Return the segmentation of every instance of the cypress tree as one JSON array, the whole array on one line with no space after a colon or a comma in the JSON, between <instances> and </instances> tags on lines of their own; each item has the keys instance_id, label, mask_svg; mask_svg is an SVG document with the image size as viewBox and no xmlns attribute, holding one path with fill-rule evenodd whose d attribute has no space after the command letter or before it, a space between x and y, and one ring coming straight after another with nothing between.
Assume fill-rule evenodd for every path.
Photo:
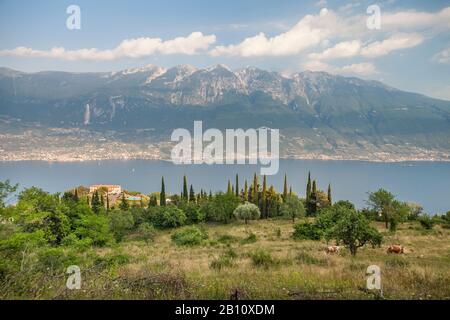
<instances>
[{"instance_id":1,"label":"cypress tree","mask_svg":"<svg viewBox=\"0 0 450 320\"><path fill-rule=\"evenodd\" d=\"M151 195L149 202L149 206L157 206L157 197L155 195Z\"/></svg>"},{"instance_id":2,"label":"cypress tree","mask_svg":"<svg viewBox=\"0 0 450 320\"><path fill-rule=\"evenodd\" d=\"M317 189L316 180L314 180L313 183L312 187L312 191L310 195L311 210L310 211L311 214L315 214L317 211Z\"/></svg>"},{"instance_id":3,"label":"cypress tree","mask_svg":"<svg viewBox=\"0 0 450 320\"><path fill-rule=\"evenodd\" d=\"M263 180L262 200L261 206L261 210L263 217L267 218L267 202L266 204L267 198L267 184L266 175L264 175Z\"/></svg>"},{"instance_id":4,"label":"cypress tree","mask_svg":"<svg viewBox=\"0 0 450 320\"><path fill-rule=\"evenodd\" d=\"M307 203L310 199L311 193L311 180L310 171L308 174L308 179L306 191L306 201Z\"/></svg>"},{"instance_id":5,"label":"cypress tree","mask_svg":"<svg viewBox=\"0 0 450 320\"><path fill-rule=\"evenodd\" d=\"M213 197L212 192L211 190L210 190L208 198L210 199L208 200L212 200Z\"/></svg>"},{"instance_id":6,"label":"cypress tree","mask_svg":"<svg viewBox=\"0 0 450 320\"><path fill-rule=\"evenodd\" d=\"M247 180L245 180L244 191L243 199L245 201L243 202L248 201L248 195L249 197L248 188L248 184Z\"/></svg>"},{"instance_id":7,"label":"cypress tree","mask_svg":"<svg viewBox=\"0 0 450 320\"><path fill-rule=\"evenodd\" d=\"M329 184L328 187L328 200L330 207L332 204L331 184Z\"/></svg>"},{"instance_id":8,"label":"cypress tree","mask_svg":"<svg viewBox=\"0 0 450 320\"><path fill-rule=\"evenodd\" d=\"M284 179L283 197L283 200L286 200L287 198L288 193L287 180L287 174L285 174Z\"/></svg>"},{"instance_id":9,"label":"cypress tree","mask_svg":"<svg viewBox=\"0 0 450 320\"><path fill-rule=\"evenodd\" d=\"M93 195L92 197L91 204L92 209L97 215L100 211L100 207L101 205L99 197L98 191L96 190Z\"/></svg>"},{"instance_id":10,"label":"cypress tree","mask_svg":"<svg viewBox=\"0 0 450 320\"><path fill-rule=\"evenodd\" d=\"M166 197L165 190L164 177L162 177L161 184L160 201L160 206L166 206Z\"/></svg>"},{"instance_id":11,"label":"cypress tree","mask_svg":"<svg viewBox=\"0 0 450 320\"><path fill-rule=\"evenodd\" d=\"M100 203L101 207L103 207L104 209L105 206L103 194L98 195L100 196Z\"/></svg>"},{"instance_id":12,"label":"cypress tree","mask_svg":"<svg viewBox=\"0 0 450 320\"><path fill-rule=\"evenodd\" d=\"M254 177L253 185L252 196L252 200L255 205L259 206L258 191L259 193L258 178L255 172Z\"/></svg>"},{"instance_id":13,"label":"cypress tree","mask_svg":"<svg viewBox=\"0 0 450 320\"><path fill-rule=\"evenodd\" d=\"M192 183L190 186L189 196L189 200L190 202L194 202L196 201L196 197L193 187Z\"/></svg>"},{"instance_id":14,"label":"cypress tree","mask_svg":"<svg viewBox=\"0 0 450 320\"><path fill-rule=\"evenodd\" d=\"M77 188L75 188L74 195L74 199L77 203L79 200Z\"/></svg>"},{"instance_id":15,"label":"cypress tree","mask_svg":"<svg viewBox=\"0 0 450 320\"><path fill-rule=\"evenodd\" d=\"M108 193L106 193L106 208L108 212L110 208L109 197Z\"/></svg>"},{"instance_id":16,"label":"cypress tree","mask_svg":"<svg viewBox=\"0 0 450 320\"><path fill-rule=\"evenodd\" d=\"M292 196L293 195L292 191L292 187L290 187L289 190L289 195Z\"/></svg>"},{"instance_id":17,"label":"cypress tree","mask_svg":"<svg viewBox=\"0 0 450 320\"><path fill-rule=\"evenodd\" d=\"M230 180L228 180L227 193L228 195L232 194L232 192Z\"/></svg>"},{"instance_id":18,"label":"cypress tree","mask_svg":"<svg viewBox=\"0 0 450 320\"><path fill-rule=\"evenodd\" d=\"M123 192L122 191L122 195L121 204L120 202L119 208L124 211L128 210L129 209L129 205L128 202L125 197L125 193Z\"/></svg>"},{"instance_id":19,"label":"cypress tree","mask_svg":"<svg viewBox=\"0 0 450 320\"><path fill-rule=\"evenodd\" d=\"M236 174L235 181L235 193L236 197L239 197L239 179L238 174Z\"/></svg>"},{"instance_id":20,"label":"cypress tree","mask_svg":"<svg viewBox=\"0 0 450 320\"><path fill-rule=\"evenodd\" d=\"M183 186L182 199L186 201L188 201L188 194L187 179L185 174L183 177Z\"/></svg>"}]
</instances>

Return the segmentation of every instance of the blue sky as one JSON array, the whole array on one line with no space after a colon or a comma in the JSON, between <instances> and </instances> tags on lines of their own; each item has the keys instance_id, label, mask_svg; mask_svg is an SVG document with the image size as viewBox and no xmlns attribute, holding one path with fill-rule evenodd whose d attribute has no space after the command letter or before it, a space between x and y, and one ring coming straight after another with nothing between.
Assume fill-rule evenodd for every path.
<instances>
[{"instance_id":1,"label":"blue sky","mask_svg":"<svg viewBox=\"0 0 450 320\"><path fill-rule=\"evenodd\" d=\"M191 64L197 67L205 67L220 63L225 64L234 69L249 65L290 74L308 69L378 80L401 89L423 93L435 97L450 99L450 1L338 1L328 0L300 1L296 0L270 1L245 0L233 1L193 0L139 1L73 0L69 1L39 0L0 0L0 66L31 72L44 70L83 71L112 71L152 64L169 67L179 64ZM81 8L81 30L70 30L66 27L67 7L73 4ZM372 30L367 28L367 8L375 3L381 10L380 29Z\"/></svg>"}]
</instances>

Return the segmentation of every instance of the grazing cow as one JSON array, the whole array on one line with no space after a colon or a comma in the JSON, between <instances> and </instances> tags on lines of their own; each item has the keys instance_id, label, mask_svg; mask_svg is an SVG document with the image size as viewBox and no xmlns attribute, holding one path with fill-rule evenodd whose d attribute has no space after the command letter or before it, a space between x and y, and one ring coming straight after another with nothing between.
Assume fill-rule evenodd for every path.
<instances>
[{"instance_id":1,"label":"grazing cow","mask_svg":"<svg viewBox=\"0 0 450 320\"><path fill-rule=\"evenodd\" d=\"M340 247L338 246L328 246L326 249L326 253L329 254L339 253Z\"/></svg>"},{"instance_id":2,"label":"grazing cow","mask_svg":"<svg viewBox=\"0 0 450 320\"><path fill-rule=\"evenodd\" d=\"M400 245L392 245L388 247L387 252L388 253L403 254L404 252L404 247Z\"/></svg>"}]
</instances>

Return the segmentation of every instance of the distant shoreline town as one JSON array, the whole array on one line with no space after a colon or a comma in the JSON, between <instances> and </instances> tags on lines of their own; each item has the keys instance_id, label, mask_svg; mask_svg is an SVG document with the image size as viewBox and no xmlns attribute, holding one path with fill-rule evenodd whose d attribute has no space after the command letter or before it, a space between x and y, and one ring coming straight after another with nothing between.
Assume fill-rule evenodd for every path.
<instances>
[{"instance_id":1,"label":"distant shoreline town","mask_svg":"<svg viewBox=\"0 0 450 320\"><path fill-rule=\"evenodd\" d=\"M307 160L330 161L355 161L387 163L412 162L450 162L450 156L442 157L418 157L396 156L388 155L384 158L379 157L373 158L365 156L355 157L343 157L338 155L334 156L324 155L299 155L297 156L280 156L280 160ZM55 156L41 157L25 157L21 158L16 156L0 155L0 162L31 162L29 161L38 162L54 162L67 163L71 162L75 163L84 162L107 161L126 161L139 160L172 162L171 160L165 157L145 156L137 156L129 155L122 157L59 157Z\"/></svg>"}]
</instances>

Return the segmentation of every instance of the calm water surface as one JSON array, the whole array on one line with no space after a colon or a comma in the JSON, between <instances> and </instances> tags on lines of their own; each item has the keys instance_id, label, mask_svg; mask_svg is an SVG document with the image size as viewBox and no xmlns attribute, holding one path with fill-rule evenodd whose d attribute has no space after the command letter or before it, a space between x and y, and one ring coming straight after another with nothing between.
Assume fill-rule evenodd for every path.
<instances>
[{"instance_id":1,"label":"calm water surface","mask_svg":"<svg viewBox=\"0 0 450 320\"><path fill-rule=\"evenodd\" d=\"M164 161L135 160L121 161L107 160L109 161L62 162L25 161L21 162L0 162L0 180L10 179L13 183L18 183L23 187L38 186L50 192L60 192L78 185L105 184L119 184L128 190L135 190L147 193L159 191L161 176L165 177L166 191L173 193L180 193L182 186L182 175L187 174L189 184L193 184L196 191L202 189L215 191L226 190L228 178L234 182L236 172L240 177L240 188L244 183L244 179L251 181L254 171L259 172L259 167L252 165L177 165ZM442 213L450 210L450 162L422 162L378 163L359 161L282 160L280 164L280 169L277 175L268 177L268 183L273 184L278 190L282 190L284 173L288 173L288 182L297 194L304 195L308 171L311 171L312 177L318 180L318 188L326 190L328 183L332 184L334 200L347 199L353 202L359 207L364 206L368 191L373 191L383 187L394 193L400 200L420 203L428 213Z\"/></svg>"}]
</instances>

